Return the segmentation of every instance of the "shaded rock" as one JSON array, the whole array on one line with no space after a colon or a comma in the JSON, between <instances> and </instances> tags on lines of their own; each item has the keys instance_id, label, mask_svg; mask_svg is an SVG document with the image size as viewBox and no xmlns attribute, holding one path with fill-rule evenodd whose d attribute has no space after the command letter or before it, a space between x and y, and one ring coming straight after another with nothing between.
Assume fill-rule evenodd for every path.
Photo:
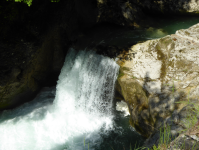
<instances>
[{"instance_id":1,"label":"shaded rock","mask_svg":"<svg viewBox=\"0 0 199 150\"><path fill-rule=\"evenodd\" d=\"M21 73L21 69L17 67L15 67L14 69L13 67L11 74L12 78L16 79L20 74Z\"/></svg>"},{"instance_id":2,"label":"shaded rock","mask_svg":"<svg viewBox=\"0 0 199 150\"><path fill-rule=\"evenodd\" d=\"M1 58L0 71L0 110L14 107L33 98L42 86L50 86L55 85L64 62L65 57L68 48L72 42L76 41L79 30L93 25L96 21L96 3L90 0L82 1L61 1L58 3L52 3L49 1L45 1L34 0L30 8L23 3L9 2L0 2L0 16L1 20L0 29L1 33L0 42L0 60Z\"/></svg>"},{"instance_id":3,"label":"shaded rock","mask_svg":"<svg viewBox=\"0 0 199 150\"><path fill-rule=\"evenodd\" d=\"M156 0L154 1L142 0L140 1L136 1L136 4L140 6L146 10L144 11L150 13L154 13L161 12L163 14L196 14L196 16L199 10L199 1L191 0L171 0L173 1L167 0Z\"/></svg>"},{"instance_id":4,"label":"shaded rock","mask_svg":"<svg viewBox=\"0 0 199 150\"><path fill-rule=\"evenodd\" d=\"M148 122L147 123L151 120L149 119L148 118L149 112L144 112L143 110L147 109L149 107L148 104L148 100L144 91L143 90L143 89L136 80L128 78L125 78L125 76L121 76L120 78L120 73L118 80L118 82L120 86L117 87L118 90L123 96L128 105L130 113L132 118L131 123L135 129L139 132L143 134L148 132L151 131L152 131L150 125L148 128L150 129L148 129L145 127L149 125L144 122ZM147 120L143 120L143 118L138 115L146 116Z\"/></svg>"},{"instance_id":5,"label":"shaded rock","mask_svg":"<svg viewBox=\"0 0 199 150\"><path fill-rule=\"evenodd\" d=\"M41 47L42 48L37 49L32 58L28 61L27 62L26 67L23 68L23 71L18 67L13 68L11 72L10 78L8 78L8 82L6 84L2 85L0 91L1 95L0 102L0 109L7 108L8 108L19 103L25 99L29 99L35 95L38 91L39 90L42 83L46 81L48 74L54 71L59 71L62 67L64 60L63 50L61 49L56 50L55 46L58 44L54 38L59 37L57 34L57 30L55 29L47 35ZM62 52L58 55L54 55L58 50ZM61 64L55 69L52 67L57 65L57 63ZM58 57L60 58L56 60L54 57Z\"/></svg>"},{"instance_id":6,"label":"shaded rock","mask_svg":"<svg viewBox=\"0 0 199 150\"><path fill-rule=\"evenodd\" d=\"M136 28L149 27L151 23L152 24L157 24L153 17L156 16L160 16L160 17L164 16L171 17L171 15L194 15L198 16L199 8L199 1L191 0L156 0L152 1L148 0L97 0L98 13L97 18L97 22L109 22L124 26L126 26ZM157 33L161 34L165 34L165 33L158 29Z\"/></svg>"}]
</instances>

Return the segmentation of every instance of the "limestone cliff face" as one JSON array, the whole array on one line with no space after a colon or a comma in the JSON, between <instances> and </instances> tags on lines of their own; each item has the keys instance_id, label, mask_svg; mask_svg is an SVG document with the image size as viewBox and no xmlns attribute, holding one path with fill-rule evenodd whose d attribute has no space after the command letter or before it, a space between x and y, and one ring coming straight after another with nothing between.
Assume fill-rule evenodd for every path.
<instances>
[{"instance_id":1,"label":"limestone cliff face","mask_svg":"<svg viewBox=\"0 0 199 150\"><path fill-rule=\"evenodd\" d=\"M148 41L132 46L127 55L129 60L122 59L117 61L120 66L120 73L117 82L117 89L123 96L128 105L131 116L131 120L130 121L137 131L141 133L143 136L148 137L154 132L160 128L165 122L167 125L170 118L169 124L172 124L173 135L177 135L176 131L182 129L182 126L187 129L184 118L182 115L187 104L185 103L175 103L181 101L194 103L194 107L199 105L199 50L199 24L197 24L187 29L178 30L175 34L166 36L162 38ZM131 54L136 52L135 57ZM124 57L123 55L118 57ZM192 108L189 109L191 112Z\"/></svg>"}]
</instances>

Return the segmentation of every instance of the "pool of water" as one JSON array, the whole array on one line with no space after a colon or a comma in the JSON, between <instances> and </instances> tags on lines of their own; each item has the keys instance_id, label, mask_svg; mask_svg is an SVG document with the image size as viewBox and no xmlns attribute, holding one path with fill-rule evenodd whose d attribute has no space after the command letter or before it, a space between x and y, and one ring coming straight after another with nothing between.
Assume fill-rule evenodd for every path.
<instances>
[{"instance_id":1,"label":"pool of water","mask_svg":"<svg viewBox=\"0 0 199 150\"><path fill-rule=\"evenodd\" d=\"M198 23L199 23L199 21L198 17L183 17L177 16L179 17L163 18L155 18L154 21L153 25L140 29L130 29L118 26L114 26L109 24L107 25L99 26L101 25L92 28L92 29L85 31L82 36L77 43L77 45L81 48L85 48L90 46L93 47L100 44L113 45L121 47L128 47L140 42L144 42L144 41L163 37L167 35L174 34L175 34L176 30L189 28L189 27Z\"/></svg>"},{"instance_id":2,"label":"pool of water","mask_svg":"<svg viewBox=\"0 0 199 150\"><path fill-rule=\"evenodd\" d=\"M136 132L134 128L130 126L129 121L129 117L131 116L124 116L124 113L119 111L113 110L115 111L115 115L116 117L114 119L115 125L115 129L117 129L112 131L107 135L109 136L103 136L103 142L101 143L99 148L96 148L96 150L130 150L130 149L134 150L134 148L137 148L143 145L143 144L146 139ZM115 110L115 107L114 108Z\"/></svg>"},{"instance_id":3,"label":"pool of water","mask_svg":"<svg viewBox=\"0 0 199 150\"><path fill-rule=\"evenodd\" d=\"M99 150L130 150L130 149L134 150L134 148L137 148L143 145L143 144L146 139L136 132L134 128L130 126L129 121L129 117L131 116L124 116L124 113L119 111L115 111L115 106L113 107L114 115L113 124L113 128L110 130L105 134L103 130L101 133L101 134L93 136L94 135L85 135L87 134L82 135L77 138L73 139L73 141L66 142L63 146L62 148L66 149L70 146L67 146L71 144L69 143L72 142L76 145L79 145L79 147L84 147L84 150L90 150L88 149ZM89 137L90 136L96 137L98 136L101 138L99 139L94 142L92 142L96 139L91 140ZM94 134L98 134L96 133L91 133Z\"/></svg>"}]
</instances>

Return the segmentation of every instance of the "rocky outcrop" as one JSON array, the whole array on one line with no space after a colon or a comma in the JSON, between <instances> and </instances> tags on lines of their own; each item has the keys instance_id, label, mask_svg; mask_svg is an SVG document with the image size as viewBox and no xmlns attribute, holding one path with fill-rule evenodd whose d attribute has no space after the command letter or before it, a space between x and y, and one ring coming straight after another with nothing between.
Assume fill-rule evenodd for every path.
<instances>
[{"instance_id":1,"label":"rocky outcrop","mask_svg":"<svg viewBox=\"0 0 199 150\"><path fill-rule=\"evenodd\" d=\"M142 8L144 8L144 11L150 13L155 13L159 12L159 13L167 15L168 14L188 14L186 15L193 14L198 14L199 10L199 1L197 0L152 0L154 1L148 0L137 0L137 1L133 3L135 3Z\"/></svg>"},{"instance_id":2,"label":"rocky outcrop","mask_svg":"<svg viewBox=\"0 0 199 150\"><path fill-rule=\"evenodd\" d=\"M146 17L141 8L133 3L129 2L131 1L123 0L101 0L97 0L98 2L98 13L97 22L104 22L104 21L113 23L124 26L135 27L139 27L140 21Z\"/></svg>"},{"instance_id":3,"label":"rocky outcrop","mask_svg":"<svg viewBox=\"0 0 199 150\"><path fill-rule=\"evenodd\" d=\"M3 76L1 81L0 92L0 109L10 107L18 103L23 102L23 99L29 99L34 96L41 86L46 80L45 80L49 75L59 71L62 67L64 60L63 50L59 42L60 35L58 30L54 29L45 38L43 42L41 47L35 47L29 42L25 43L27 44L24 48L28 56L24 58L24 54L17 49L17 48L12 51L11 55L13 54L15 59L20 59L16 61L9 60L6 55L1 59L6 63L8 60L8 64L3 64L7 67L8 72L2 72L8 75L7 77ZM17 50L18 50L20 54L17 54ZM11 70L9 73L9 68Z\"/></svg>"},{"instance_id":4,"label":"rocky outcrop","mask_svg":"<svg viewBox=\"0 0 199 150\"><path fill-rule=\"evenodd\" d=\"M194 15L198 16L199 12L199 1L197 0L97 0L98 14L97 18L97 22L104 22L104 21L113 23L118 24L124 26L132 27L136 28L149 27L155 22L157 23L157 21L155 21L153 17L156 16L166 16L173 17L170 15Z\"/></svg>"},{"instance_id":5,"label":"rocky outcrop","mask_svg":"<svg viewBox=\"0 0 199 150\"><path fill-rule=\"evenodd\" d=\"M199 115L194 111L199 104L199 58L198 60L199 52L198 50L199 46L199 23L187 29L178 30L175 34L158 39L146 41L146 42L137 44L131 47L128 53L124 54L120 54L119 58L127 58L118 60L117 62L120 66L120 73L118 77L117 89L123 96L128 105L131 117L130 121L133 127L142 135L146 137L150 137L146 145L150 147L151 146L158 141L159 136L158 136L160 127L167 125L171 125L171 134L174 138L179 135L179 131L183 129L189 129L190 125L185 118L189 115L196 118L195 122L191 124L193 125L197 123L197 117L199 120ZM188 102L195 105L187 105ZM184 100L184 103L180 102Z\"/></svg>"}]
</instances>

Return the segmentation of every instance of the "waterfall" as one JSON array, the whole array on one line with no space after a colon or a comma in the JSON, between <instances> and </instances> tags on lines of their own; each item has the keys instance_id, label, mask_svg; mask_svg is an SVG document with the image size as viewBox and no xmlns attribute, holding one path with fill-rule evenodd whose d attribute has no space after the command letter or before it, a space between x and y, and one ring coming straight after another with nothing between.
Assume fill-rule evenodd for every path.
<instances>
[{"instance_id":1,"label":"waterfall","mask_svg":"<svg viewBox=\"0 0 199 150\"><path fill-rule=\"evenodd\" d=\"M80 51L78 52L71 48L68 53L65 59L65 62L58 80L56 88L46 88L32 101L12 110L6 110L1 114L0 123L0 150L57 150L61 149L74 150L83 150L85 145L90 143L89 149L92 150L92 145L95 146L100 143L100 136L102 132L105 134L113 127L113 122L112 103L114 92L114 84L116 80L119 67L112 59L99 55L98 55L91 51Z\"/></svg>"}]
</instances>

